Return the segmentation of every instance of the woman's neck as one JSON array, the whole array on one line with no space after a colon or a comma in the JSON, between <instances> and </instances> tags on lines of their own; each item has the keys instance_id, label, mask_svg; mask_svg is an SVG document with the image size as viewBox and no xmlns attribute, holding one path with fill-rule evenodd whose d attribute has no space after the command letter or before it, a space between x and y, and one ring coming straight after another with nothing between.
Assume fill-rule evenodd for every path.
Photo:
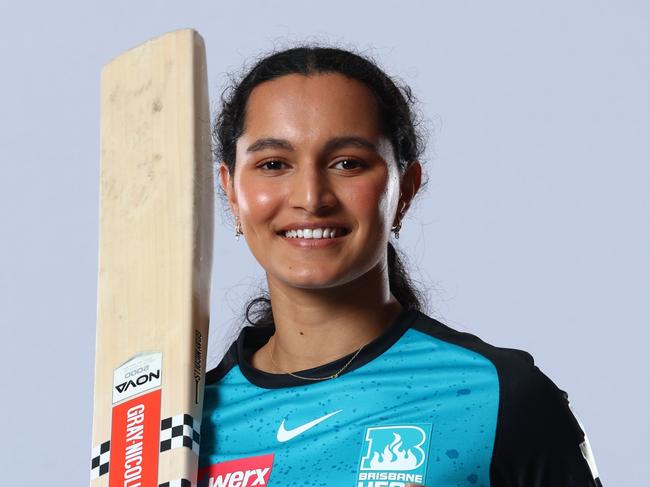
<instances>
[{"instance_id":1,"label":"woman's neck","mask_svg":"<svg viewBox=\"0 0 650 487\"><path fill-rule=\"evenodd\" d=\"M401 310L401 304L390 294L388 283L379 269L373 269L365 275L346 285L325 289L303 289L288 286L268 280L276 331L272 339L254 354L252 364L255 368L272 373L283 373L304 370L327 363L354 352L383 333Z\"/></svg>"}]
</instances>

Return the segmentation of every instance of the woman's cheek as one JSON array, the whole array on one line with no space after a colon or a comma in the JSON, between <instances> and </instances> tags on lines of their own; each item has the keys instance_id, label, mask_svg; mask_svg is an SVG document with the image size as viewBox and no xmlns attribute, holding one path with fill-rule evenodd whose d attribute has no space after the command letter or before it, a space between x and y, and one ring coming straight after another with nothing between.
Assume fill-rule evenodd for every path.
<instances>
[{"instance_id":1,"label":"woman's cheek","mask_svg":"<svg viewBox=\"0 0 650 487\"><path fill-rule=\"evenodd\" d=\"M262 222L273 216L281 199L278 191L266 184L256 184L253 182L246 182L240 186L239 196L238 201L242 217L250 221Z\"/></svg>"},{"instance_id":2,"label":"woman's cheek","mask_svg":"<svg viewBox=\"0 0 650 487\"><path fill-rule=\"evenodd\" d=\"M358 215L362 220L371 223L380 224L380 221L374 222L375 219L380 220L384 218L389 204L389 194L386 189L385 180L368 180L350 185L345 189L347 203L350 210Z\"/></svg>"}]
</instances>

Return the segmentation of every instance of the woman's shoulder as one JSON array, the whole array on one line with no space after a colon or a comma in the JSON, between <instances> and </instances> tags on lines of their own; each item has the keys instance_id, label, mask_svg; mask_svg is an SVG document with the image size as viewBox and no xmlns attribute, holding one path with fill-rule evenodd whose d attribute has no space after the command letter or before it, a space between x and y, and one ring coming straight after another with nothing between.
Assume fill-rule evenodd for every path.
<instances>
[{"instance_id":1,"label":"woman's shoulder","mask_svg":"<svg viewBox=\"0 0 650 487\"><path fill-rule=\"evenodd\" d=\"M206 384L213 384L219 382L236 364L236 357L233 352L233 348L236 346L233 343L219 362L218 365L211 369L206 372Z\"/></svg>"},{"instance_id":2,"label":"woman's shoulder","mask_svg":"<svg viewBox=\"0 0 650 487\"><path fill-rule=\"evenodd\" d=\"M231 369L237 365L237 344L245 330L245 327L239 331L239 334L235 340L231 342L230 346L226 350L224 354L216 366L210 369L206 373L206 385L217 383L226 376Z\"/></svg>"},{"instance_id":3,"label":"woman's shoulder","mask_svg":"<svg viewBox=\"0 0 650 487\"><path fill-rule=\"evenodd\" d=\"M520 400L524 400L531 395L552 392L561 396L566 396L566 392L558 388L538 367L532 354L525 350L499 346L485 341L477 335L455 329L432 317L422 312L418 312L416 318L410 327L433 338L475 353L492 363L497 372L502 393Z\"/></svg>"},{"instance_id":4,"label":"woman's shoulder","mask_svg":"<svg viewBox=\"0 0 650 487\"><path fill-rule=\"evenodd\" d=\"M475 334L457 330L423 313L419 313L411 327L433 338L453 345L479 355L493 365L498 383L499 409L499 425L504 426L506 430L521 428L524 424L528 425L535 420L556 422L571 422L574 427L573 418L569 409L569 397L567 392L556 385L538 366L532 354L525 350L494 345L485 341Z\"/></svg>"},{"instance_id":5,"label":"woman's shoulder","mask_svg":"<svg viewBox=\"0 0 650 487\"><path fill-rule=\"evenodd\" d=\"M498 378L498 409L492 468L493 478L508 485L601 486L588 439L579 421L570 408L568 393L557 386L536 364L532 354L524 350L497 346L486 342L476 335L454 329L421 312L411 327L429 336L479 354L493 364Z\"/></svg>"}]
</instances>

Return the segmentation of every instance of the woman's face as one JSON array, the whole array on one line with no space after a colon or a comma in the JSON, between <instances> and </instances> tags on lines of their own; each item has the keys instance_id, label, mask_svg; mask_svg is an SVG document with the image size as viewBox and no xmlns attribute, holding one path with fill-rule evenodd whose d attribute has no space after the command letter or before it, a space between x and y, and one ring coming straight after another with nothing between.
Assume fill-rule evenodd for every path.
<instances>
[{"instance_id":1,"label":"woman's face","mask_svg":"<svg viewBox=\"0 0 650 487\"><path fill-rule=\"evenodd\" d=\"M253 254L266 271L270 284L281 284L303 288L327 288L346 284L385 262L387 241L398 210L404 212L419 183L419 167L409 170L407 194L400 200L400 178L391 143L381 133L376 103L370 90L361 83L339 74L301 75L291 74L258 85L252 92L247 103L244 132L237 141L235 173L231 178L224 163L220 168L220 177L233 211L241 220L243 234ZM302 238L285 236L287 230L315 228L335 230L335 238ZM413 190L413 172L418 182ZM320 232L312 230L312 237Z\"/></svg>"}]
</instances>

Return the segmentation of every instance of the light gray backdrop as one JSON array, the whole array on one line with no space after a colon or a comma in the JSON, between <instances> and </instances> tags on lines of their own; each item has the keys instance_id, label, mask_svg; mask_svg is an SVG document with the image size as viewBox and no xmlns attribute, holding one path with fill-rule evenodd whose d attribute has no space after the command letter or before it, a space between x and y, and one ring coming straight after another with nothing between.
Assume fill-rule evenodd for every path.
<instances>
[{"instance_id":1,"label":"light gray backdrop","mask_svg":"<svg viewBox=\"0 0 650 487\"><path fill-rule=\"evenodd\" d=\"M1 2L0 140L2 168L0 179L0 323L1 409L0 472L2 485L87 486L90 455L97 276L99 75L102 64L122 51L166 31L191 26L201 31L207 43L211 94L214 105L227 75L260 52L301 39L320 40L357 48L376 57L390 73L409 83L420 99L431 135L426 168L431 183L405 222L399 244L410 256L416 277L429 287L430 313L454 327L477 334L495 345L527 349L556 384L569 392L572 405L587 429L605 486L646 486L650 399L647 361L650 284L649 173L650 83L650 4L646 1L368 1L103 1L26 2ZM262 275L243 241L235 242L230 224L218 209L210 364L217 362L225 337L232 336L241 302L251 294Z\"/></svg>"}]
</instances>

